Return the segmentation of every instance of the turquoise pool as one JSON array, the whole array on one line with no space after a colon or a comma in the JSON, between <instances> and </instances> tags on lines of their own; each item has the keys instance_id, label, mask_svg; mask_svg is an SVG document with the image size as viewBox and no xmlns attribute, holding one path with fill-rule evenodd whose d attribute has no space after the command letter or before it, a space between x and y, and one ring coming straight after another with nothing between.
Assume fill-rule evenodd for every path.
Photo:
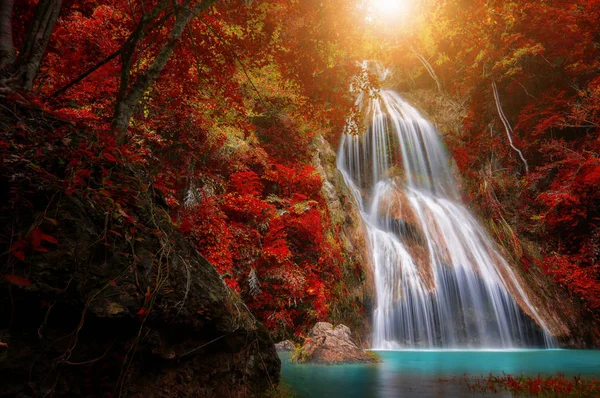
<instances>
[{"instance_id":1,"label":"turquoise pool","mask_svg":"<svg viewBox=\"0 0 600 398\"><path fill-rule=\"evenodd\" d=\"M383 363L368 365L343 365L335 366L296 364L290 362L288 353L282 353L282 381L290 387L299 398L343 397L353 398L424 397L437 397L486 396L469 393L461 383L448 383L440 382L440 378L450 378L454 376L461 376L466 373L470 376L482 376L491 373L496 374L509 373L515 375L555 375L559 372L568 375L600 378L600 351L588 350L526 350L504 351L461 351L440 350L436 351L378 351ZM492 395L496 397L511 396L505 393Z\"/></svg>"}]
</instances>

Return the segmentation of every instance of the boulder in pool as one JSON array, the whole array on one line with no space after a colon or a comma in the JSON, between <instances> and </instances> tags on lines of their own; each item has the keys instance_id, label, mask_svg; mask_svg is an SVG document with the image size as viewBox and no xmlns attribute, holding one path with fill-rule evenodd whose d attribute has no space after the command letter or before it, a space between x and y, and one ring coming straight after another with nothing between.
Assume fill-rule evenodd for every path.
<instances>
[{"instance_id":1,"label":"boulder in pool","mask_svg":"<svg viewBox=\"0 0 600 398\"><path fill-rule=\"evenodd\" d=\"M347 326L340 324L335 327L331 324L326 322L318 322L312 329L303 346L296 351L292 359L297 362L307 363L330 364L369 363L379 362L379 359L374 355L359 348L352 338L351 331Z\"/></svg>"},{"instance_id":2,"label":"boulder in pool","mask_svg":"<svg viewBox=\"0 0 600 398\"><path fill-rule=\"evenodd\" d=\"M277 351L286 352L290 352L295 350L295 346L293 342L289 340L285 340L275 344L275 347Z\"/></svg>"}]
</instances>

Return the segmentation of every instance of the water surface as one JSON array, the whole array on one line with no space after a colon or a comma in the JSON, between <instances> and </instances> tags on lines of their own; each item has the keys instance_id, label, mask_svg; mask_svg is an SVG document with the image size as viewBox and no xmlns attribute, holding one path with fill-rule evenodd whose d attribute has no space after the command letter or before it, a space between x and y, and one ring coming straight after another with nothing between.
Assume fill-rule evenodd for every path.
<instances>
[{"instance_id":1,"label":"water surface","mask_svg":"<svg viewBox=\"0 0 600 398\"><path fill-rule=\"evenodd\" d=\"M447 383L439 380L461 377L466 373L468 377L477 376L485 376L491 373L501 376L502 372L507 374L533 376L542 375L553 376L560 373L570 376L580 375L587 378L600 378L600 351L588 350L551 350L473 351L432 350L430 351L377 351L383 362L378 364L362 365L340 365L336 366L297 364L291 363L287 353L280 354L282 359L282 381L291 387L299 398L312 397L384 398L391 397L433 397L488 396L471 394L462 383ZM508 393L492 395L496 397L509 397Z\"/></svg>"}]
</instances>

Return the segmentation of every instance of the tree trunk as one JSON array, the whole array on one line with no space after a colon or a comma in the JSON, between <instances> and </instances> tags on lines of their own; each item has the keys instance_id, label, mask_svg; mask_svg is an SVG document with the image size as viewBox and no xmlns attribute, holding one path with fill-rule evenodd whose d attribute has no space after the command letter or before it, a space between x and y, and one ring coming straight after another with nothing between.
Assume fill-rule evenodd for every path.
<instances>
[{"instance_id":1,"label":"tree trunk","mask_svg":"<svg viewBox=\"0 0 600 398\"><path fill-rule=\"evenodd\" d=\"M42 58L44 54L62 5L62 0L40 0L37 6L21 51L16 61L17 85L28 91L32 89L34 79L39 71Z\"/></svg>"},{"instance_id":2,"label":"tree trunk","mask_svg":"<svg viewBox=\"0 0 600 398\"><path fill-rule=\"evenodd\" d=\"M0 73L2 73L7 66L12 64L15 59L15 55L12 31L12 13L14 2L14 0L2 0L0 3Z\"/></svg>"},{"instance_id":3,"label":"tree trunk","mask_svg":"<svg viewBox=\"0 0 600 398\"><path fill-rule=\"evenodd\" d=\"M148 89L153 82L159 75L172 54L184 31L187 25L194 16L210 7L217 0L204 0L191 10L182 5L175 13L175 22L169 37L147 70L142 74L138 75L131 88L126 87L121 83L120 91L116 105L113 120L113 127L117 134L117 139L120 144L125 142L126 134L131 118L143 95ZM121 76L122 82L128 82L129 74L127 69L127 74ZM128 65L130 65L130 59L127 59ZM132 51L126 53L133 53L134 48Z\"/></svg>"}]
</instances>

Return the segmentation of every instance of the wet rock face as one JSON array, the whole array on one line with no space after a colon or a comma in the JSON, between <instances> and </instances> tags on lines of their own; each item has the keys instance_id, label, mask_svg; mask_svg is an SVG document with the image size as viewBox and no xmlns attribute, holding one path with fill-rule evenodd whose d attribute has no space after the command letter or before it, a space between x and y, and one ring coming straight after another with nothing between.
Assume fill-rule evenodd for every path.
<instances>
[{"instance_id":1,"label":"wet rock face","mask_svg":"<svg viewBox=\"0 0 600 398\"><path fill-rule=\"evenodd\" d=\"M344 297L340 300L335 300L330 303L333 307L338 306L335 312L343 315L333 321L350 325L354 329L356 342L363 348L371 346L371 322L369 318L371 313L375 295L373 267L367 236L367 232L361 217L358 205L345 183L343 176L336 166L336 154L327 141L323 137L317 136L314 143L314 156L312 160L313 165L324 180L321 192L327 203L332 221L341 228L331 232L342 242L344 253L343 275L341 281L345 289ZM362 307L363 311L358 313L356 302ZM345 300L345 305L339 303Z\"/></svg>"},{"instance_id":2,"label":"wet rock face","mask_svg":"<svg viewBox=\"0 0 600 398\"><path fill-rule=\"evenodd\" d=\"M0 341L8 346L0 348L0 395L28 397L39 396L98 396L155 397L218 397L259 396L279 382L280 362L267 330L254 319L237 296L228 290L214 268L172 226L167 218L156 216L155 220L168 239L162 239L156 234L148 234L134 242L116 239L106 246L102 240L106 216L87 199L63 196L47 208L33 209L31 216L21 215L27 226L39 211L46 211L57 221L56 225L43 225L44 230L58 240L58 245L47 252L29 252L24 261L15 265L14 272L27 277L30 285L16 285L0 279ZM7 215L0 215L0 225L5 229ZM6 244L0 242L0 253L9 253ZM148 222L140 217L140 224Z\"/></svg>"},{"instance_id":3,"label":"wet rock face","mask_svg":"<svg viewBox=\"0 0 600 398\"><path fill-rule=\"evenodd\" d=\"M384 225L400 239L418 266L421 279L429 291L435 290L435 283L431 261L431 256L429 251L426 237L420 221L415 213L403 188L403 181L396 179L392 189L386 192L379 204L380 223Z\"/></svg>"},{"instance_id":4,"label":"wet rock face","mask_svg":"<svg viewBox=\"0 0 600 398\"><path fill-rule=\"evenodd\" d=\"M335 327L331 324L326 322L319 322L311 330L304 344L297 353L293 359L299 362L304 362L326 364L361 363L373 363L378 361L375 357L359 348L357 344L353 341L351 331L347 326L340 324Z\"/></svg>"}]
</instances>

